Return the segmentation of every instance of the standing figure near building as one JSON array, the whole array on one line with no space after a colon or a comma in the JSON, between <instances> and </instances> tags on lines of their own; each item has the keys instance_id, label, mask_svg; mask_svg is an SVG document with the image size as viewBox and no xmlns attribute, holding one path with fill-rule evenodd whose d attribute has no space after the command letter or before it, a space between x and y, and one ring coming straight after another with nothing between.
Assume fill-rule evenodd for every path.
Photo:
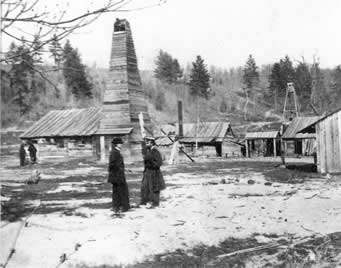
<instances>
[{"instance_id":1,"label":"standing figure near building","mask_svg":"<svg viewBox=\"0 0 341 268\"><path fill-rule=\"evenodd\" d=\"M26 142L24 141L23 140L20 146L19 151L20 166L25 166L26 162L26 149L25 151Z\"/></svg>"},{"instance_id":2,"label":"standing figure near building","mask_svg":"<svg viewBox=\"0 0 341 268\"><path fill-rule=\"evenodd\" d=\"M144 205L150 202L152 206L159 206L160 192L165 189L165 182L162 174L160 168L162 164L162 158L160 152L156 149L155 139L151 137L147 137L142 143L142 151L144 162L144 169L141 190L141 205Z\"/></svg>"},{"instance_id":3,"label":"standing figure near building","mask_svg":"<svg viewBox=\"0 0 341 268\"><path fill-rule=\"evenodd\" d=\"M109 173L108 182L112 184L113 189L112 196L112 203L113 209L115 213L122 212L126 212L130 207L129 202L129 198L128 187L126 182L125 173L124 161L120 151L122 146L123 142L121 138L114 138L112 142L112 148L109 159L109 164L108 171Z\"/></svg>"},{"instance_id":4,"label":"standing figure near building","mask_svg":"<svg viewBox=\"0 0 341 268\"><path fill-rule=\"evenodd\" d=\"M31 163L34 164L37 162L37 150L32 141L29 141L28 144L28 149L30 157Z\"/></svg>"}]
</instances>

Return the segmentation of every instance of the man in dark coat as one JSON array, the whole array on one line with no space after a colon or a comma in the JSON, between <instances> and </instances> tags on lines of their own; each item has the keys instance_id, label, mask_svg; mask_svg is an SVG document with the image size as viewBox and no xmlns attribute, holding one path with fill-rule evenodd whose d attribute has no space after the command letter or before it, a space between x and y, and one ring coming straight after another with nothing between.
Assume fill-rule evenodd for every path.
<instances>
[{"instance_id":1,"label":"man in dark coat","mask_svg":"<svg viewBox=\"0 0 341 268\"><path fill-rule=\"evenodd\" d=\"M146 140L142 142L142 151L144 162L145 169L144 167L142 184L141 189L141 205L145 205L149 202L151 202L153 206L159 206L160 192L166 188L164 179L162 174L160 168L162 164L162 157L159 151L157 150L154 138L149 137L144 139Z\"/></svg>"},{"instance_id":2,"label":"man in dark coat","mask_svg":"<svg viewBox=\"0 0 341 268\"><path fill-rule=\"evenodd\" d=\"M26 144L25 141L22 141L21 146L20 144L19 152L20 166L25 166L26 162L26 152L25 148Z\"/></svg>"},{"instance_id":3,"label":"man in dark coat","mask_svg":"<svg viewBox=\"0 0 341 268\"><path fill-rule=\"evenodd\" d=\"M31 163L34 164L35 164L37 160L36 153L37 155L37 150L32 141L29 141L28 145L28 149L30 157Z\"/></svg>"},{"instance_id":4,"label":"man in dark coat","mask_svg":"<svg viewBox=\"0 0 341 268\"><path fill-rule=\"evenodd\" d=\"M109 173L108 182L112 184L113 189L112 196L112 204L114 212L117 213L120 211L125 212L130 208L129 201L129 197L128 188L125 177L125 170L123 158L121 154L121 146L123 142L121 138L114 138L112 142L112 150L110 154L108 171Z\"/></svg>"}]
</instances>

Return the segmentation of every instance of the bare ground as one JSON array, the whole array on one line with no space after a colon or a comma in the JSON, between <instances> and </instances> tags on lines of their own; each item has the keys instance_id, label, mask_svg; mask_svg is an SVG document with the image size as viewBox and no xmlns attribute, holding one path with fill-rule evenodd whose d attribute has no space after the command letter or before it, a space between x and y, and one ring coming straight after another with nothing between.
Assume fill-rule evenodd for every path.
<instances>
[{"instance_id":1,"label":"bare ground","mask_svg":"<svg viewBox=\"0 0 341 268\"><path fill-rule=\"evenodd\" d=\"M341 217L340 178L324 178L312 172L311 165L304 163L290 165L289 169L280 167L278 161L259 161L204 159L197 162L162 167L168 188L162 193L161 206L152 210L136 206L139 202L139 191L143 168L139 165L128 166L126 172L133 210L117 218L111 214L111 187L106 182L106 166L89 159L45 159L41 164L19 168L15 156L2 156L1 177L2 187L1 234L1 263L5 263L20 222L27 221L26 226L22 230L15 247L16 251L7 267L55 267L59 265L67 267L146 267L338 267L341 263L340 251L341 247ZM38 169L43 176L38 184L29 185L24 183L34 169ZM40 249L44 251L46 258L38 259ZM241 250L250 248L254 250L226 255ZM36 243L32 248L27 246Z\"/></svg>"}]
</instances>

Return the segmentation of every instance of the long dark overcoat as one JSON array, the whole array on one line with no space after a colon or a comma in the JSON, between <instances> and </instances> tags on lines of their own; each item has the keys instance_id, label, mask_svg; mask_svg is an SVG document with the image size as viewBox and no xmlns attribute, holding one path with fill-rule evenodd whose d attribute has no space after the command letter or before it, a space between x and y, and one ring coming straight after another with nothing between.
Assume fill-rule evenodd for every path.
<instances>
[{"instance_id":1,"label":"long dark overcoat","mask_svg":"<svg viewBox=\"0 0 341 268\"><path fill-rule=\"evenodd\" d=\"M108 173L109 173L108 180L113 186L113 190L112 197L114 211L122 208L124 212L130 208L129 201L129 197L128 186L126 182L123 157L118 149L114 148L112 149L109 159Z\"/></svg>"},{"instance_id":2,"label":"long dark overcoat","mask_svg":"<svg viewBox=\"0 0 341 268\"><path fill-rule=\"evenodd\" d=\"M119 150L118 150L114 148L113 149L110 154L109 161L108 171L109 175L108 178L108 182L114 184L119 185L117 184L122 184L126 183L125 175L124 170L124 161L122 156Z\"/></svg>"},{"instance_id":3,"label":"long dark overcoat","mask_svg":"<svg viewBox=\"0 0 341 268\"><path fill-rule=\"evenodd\" d=\"M161 191L166 188L164 179L162 174L160 168L162 164L162 157L159 151L154 147L150 149L146 148L144 141L142 144L142 152L144 160L144 164L145 168L143 174L142 187L141 192L143 199L150 199L153 194Z\"/></svg>"}]
</instances>

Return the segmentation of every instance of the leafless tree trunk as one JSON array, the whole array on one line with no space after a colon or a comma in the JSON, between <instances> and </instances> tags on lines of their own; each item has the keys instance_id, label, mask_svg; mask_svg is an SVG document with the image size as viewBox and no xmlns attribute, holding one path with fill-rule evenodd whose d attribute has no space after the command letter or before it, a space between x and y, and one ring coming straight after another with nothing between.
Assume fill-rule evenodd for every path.
<instances>
[{"instance_id":1,"label":"leafless tree trunk","mask_svg":"<svg viewBox=\"0 0 341 268\"><path fill-rule=\"evenodd\" d=\"M278 109L277 97L278 99L277 95L278 93L277 92L277 88L275 88L275 92L274 103L274 109L276 113Z\"/></svg>"},{"instance_id":2,"label":"leafless tree trunk","mask_svg":"<svg viewBox=\"0 0 341 268\"><path fill-rule=\"evenodd\" d=\"M68 5L73 1L65 1L66 6L62 7L60 3L51 1L47 4L47 0L1 0L0 4L1 6L1 38L4 36L10 40L17 41L26 46L27 50L32 54L38 51L48 52L46 47L54 41L60 41L66 38L77 30L85 27L92 23L102 15L108 13L119 13L145 9L161 5L168 0L149 0L137 6L133 7L131 3L138 2L137 0L103 0L102 3L95 6L95 1L89 2L81 1L85 9L77 14L71 15L68 11ZM59 90L55 84L53 84L46 74L50 71L57 71L61 69L60 63L57 67L52 70L41 69L31 65L30 68L40 75L42 79L53 86L59 95ZM12 61L21 56L20 54L10 55L1 46L0 55L0 63L8 64ZM35 40L39 40L38 46Z\"/></svg>"},{"instance_id":3,"label":"leafless tree trunk","mask_svg":"<svg viewBox=\"0 0 341 268\"><path fill-rule=\"evenodd\" d=\"M249 101L249 97L247 89L248 88L244 88L245 96L246 99L243 110L244 110L244 120L247 120L248 106Z\"/></svg>"}]
</instances>

